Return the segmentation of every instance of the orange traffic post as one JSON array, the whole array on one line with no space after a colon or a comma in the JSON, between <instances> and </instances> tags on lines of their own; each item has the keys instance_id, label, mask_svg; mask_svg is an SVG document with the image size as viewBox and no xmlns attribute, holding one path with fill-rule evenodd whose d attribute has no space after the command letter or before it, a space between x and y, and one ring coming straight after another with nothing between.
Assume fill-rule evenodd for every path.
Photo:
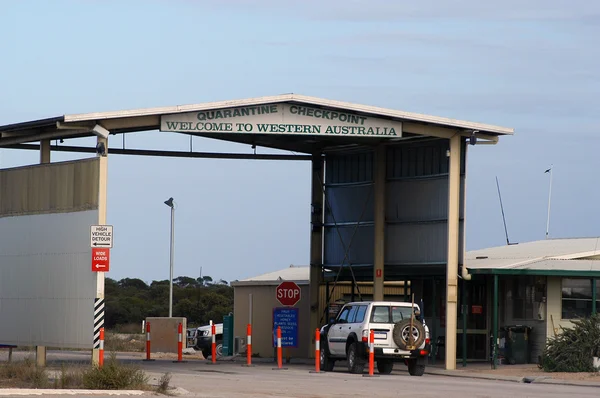
<instances>
[{"instance_id":1,"label":"orange traffic post","mask_svg":"<svg viewBox=\"0 0 600 398\"><path fill-rule=\"evenodd\" d=\"M317 327L315 334L315 370L310 371L309 373L323 373L325 372L321 372L320 367L320 332L318 328Z\"/></svg>"},{"instance_id":2,"label":"orange traffic post","mask_svg":"<svg viewBox=\"0 0 600 398\"><path fill-rule=\"evenodd\" d=\"M275 370L287 370L287 368L283 368L282 365L282 355L281 334L281 327L279 326L278 325L276 333L277 341L277 364L278 364L277 368L272 368Z\"/></svg>"},{"instance_id":3,"label":"orange traffic post","mask_svg":"<svg viewBox=\"0 0 600 398\"><path fill-rule=\"evenodd\" d=\"M246 346L247 356L247 363L241 366L249 366L247 367L255 366L252 363L251 359L252 355L252 329L251 324L247 324L247 342Z\"/></svg>"},{"instance_id":4,"label":"orange traffic post","mask_svg":"<svg viewBox=\"0 0 600 398\"><path fill-rule=\"evenodd\" d=\"M178 329L177 336L178 334L177 347L177 354L178 356L177 361L172 361L175 362L186 362L188 361L183 361L182 357L183 353L183 329L181 321L178 325Z\"/></svg>"},{"instance_id":5,"label":"orange traffic post","mask_svg":"<svg viewBox=\"0 0 600 398\"><path fill-rule=\"evenodd\" d=\"M146 359L143 360L146 361L154 361L154 359L151 359L151 346L150 327L150 322L146 322Z\"/></svg>"},{"instance_id":6,"label":"orange traffic post","mask_svg":"<svg viewBox=\"0 0 600 398\"><path fill-rule=\"evenodd\" d=\"M100 328L99 347L99 359L98 363L100 368L102 368L104 363L104 328L102 328L104 327Z\"/></svg>"},{"instance_id":7,"label":"orange traffic post","mask_svg":"<svg viewBox=\"0 0 600 398\"><path fill-rule=\"evenodd\" d=\"M368 375L363 375L363 377L377 377L380 375L375 375L374 372L374 331L370 329L369 338L369 371Z\"/></svg>"},{"instance_id":8,"label":"orange traffic post","mask_svg":"<svg viewBox=\"0 0 600 398\"><path fill-rule=\"evenodd\" d=\"M212 362L214 365L216 362L216 328L215 324L212 324L211 330L212 340L211 352Z\"/></svg>"}]
</instances>

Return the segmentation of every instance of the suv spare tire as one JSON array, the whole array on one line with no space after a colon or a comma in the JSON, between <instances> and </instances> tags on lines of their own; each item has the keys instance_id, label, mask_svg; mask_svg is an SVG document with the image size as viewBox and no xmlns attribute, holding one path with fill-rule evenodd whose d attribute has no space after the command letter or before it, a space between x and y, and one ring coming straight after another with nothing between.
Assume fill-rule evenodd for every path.
<instances>
[{"instance_id":1,"label":"suv spare tire","mask_svg":"<svg viewBox=\"0 0 600 398\"><path fill-rule=\"evenodd\" d=\"M410 327L411 319L404 319L404 320L397 322L394 326L392 337L397 346L402 350L406 350L410 343ZM413 319L413 324L412 331L414 346L417 347L421 346L425 340L425 329L421 322L417 320Z\"/></svg>"}]
</instances>

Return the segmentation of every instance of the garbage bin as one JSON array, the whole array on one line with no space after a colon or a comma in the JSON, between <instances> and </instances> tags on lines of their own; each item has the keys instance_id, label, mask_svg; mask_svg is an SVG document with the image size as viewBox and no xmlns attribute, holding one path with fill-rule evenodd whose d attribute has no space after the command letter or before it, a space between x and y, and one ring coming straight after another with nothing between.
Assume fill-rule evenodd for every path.
<instances>
[{"instance_id":1,"label":"garbage bin","mask_svg":"<svg viewBox=\"0 0 600 398\"><path fill-rule=\"evenodd\" d=\"M505 357L510 364L525 364L529 363L530 352L531 348L530 342L530 338L532 327L521 325L510 325L503 328L504 329L506 338L505 343Z\"/></svg>"}]
</instances>

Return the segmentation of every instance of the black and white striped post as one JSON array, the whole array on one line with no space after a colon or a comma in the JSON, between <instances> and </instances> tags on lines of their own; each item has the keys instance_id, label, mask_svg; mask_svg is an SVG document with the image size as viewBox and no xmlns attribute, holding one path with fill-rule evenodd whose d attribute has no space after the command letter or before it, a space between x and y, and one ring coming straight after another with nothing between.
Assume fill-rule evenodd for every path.
<instances>
[{"instance_id":1,"label":"black and white striped post","mask_svg":"<svg viewBox=\"0 0 600 398\"><path fill-rule=\"evenodd\" d=\"M104 298L96 298L94 304L94 328L93 332L94 334L93 349L100 349L100 329L104 327L105 302Z\"/></svg>"}]
</instances>

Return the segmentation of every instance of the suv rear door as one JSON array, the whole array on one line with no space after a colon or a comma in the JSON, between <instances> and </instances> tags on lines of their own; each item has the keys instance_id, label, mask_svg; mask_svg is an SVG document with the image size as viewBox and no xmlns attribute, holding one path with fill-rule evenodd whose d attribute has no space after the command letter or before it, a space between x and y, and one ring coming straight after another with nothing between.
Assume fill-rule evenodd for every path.
<instances>
[{"instance_id":1,"label":"suv rear door","mask_svg":"<svg viewBox=\"0 0 600 398\"><path fill-rule=\"evenodd\" d=\"M375 347L390 348L398 348L393 339L393 330L395 323L410 317L412 312L410 306L380 305L374 305L371 311L370 318L370 324L371 328L374 332L374 343Z\"/></svg>"}]
</instances>

